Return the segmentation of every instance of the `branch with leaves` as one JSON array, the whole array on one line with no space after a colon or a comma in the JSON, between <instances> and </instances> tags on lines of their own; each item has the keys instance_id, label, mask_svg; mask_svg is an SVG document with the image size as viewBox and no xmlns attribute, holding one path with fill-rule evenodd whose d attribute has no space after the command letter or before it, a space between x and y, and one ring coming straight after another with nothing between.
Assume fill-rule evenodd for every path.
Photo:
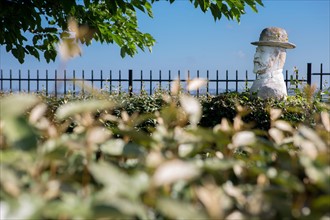
<instances>
[{"instance_id":1,"label":"branch with leaves","mask_svg":"<svg viewBox=\"0 0 330 220\"><path fill-rule=\"evenodd\" d=\"M86 30L84 34L73 40L85 45L90 45L93 40L109 44L116 44L121 48L120 55L124 58L126 55L133 56L138 52L138 49L151 51L152 46L155 44L155 40L150 34L139 31L138 21L136 15L138 10L153 18L152 5L160 0L72 0L68 1L44 0L28 0L24 1L14 0L1 0L0 5L0 45L4 45L7 52L11 52L20 63L23 63L26 55L32 55L39 60L42 53L47 62L54 61L57 55L57 49L56 45L63 39L67 38L70 31L68 25L69 18L75 18L78 26ZM196 8L200 8L204 13L210 11L215 21L221 19L224 15L227 20L235 20L239 22L241 17L245 12L246 5L254 10L253 11L257 12L257 5L263 5L261 0L189 0ZM169 0L170 4L176 0Z\"/></svg>"}]
</instances>

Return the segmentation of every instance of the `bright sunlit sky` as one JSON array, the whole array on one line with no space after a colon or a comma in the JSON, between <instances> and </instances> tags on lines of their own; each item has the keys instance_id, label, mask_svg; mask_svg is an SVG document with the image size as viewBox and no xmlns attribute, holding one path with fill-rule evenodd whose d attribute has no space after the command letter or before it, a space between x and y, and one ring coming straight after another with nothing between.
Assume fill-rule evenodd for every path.
<instances>
[{"instance_id":1,"label":"bright sunlit sky","mask_svg":"<svg viewBox=\"0 0 330 220\"><path fill-rule=\"evenodd\" d=\"M307 62L313 63L313 71L319 71L320 62L324 65L324 71L329 72L330 48L330 17L330 0L264 0L264 7L258 6L259 12L255 13L247 7L246 14L242 16L240 25L234 21L229 21L224 18L216 23L210 13L203 13L200 9L196 9L188 0L178 0L171 4L165 1L156 2L153 6L154 18L150 18L140 12L138 15L140 30L152 34L157 41L152 53L140 51L137 55L132 58L128 56L123 59L120 56L120 51L117 45L108 45L95 42L89 47L83 47L83 56L69 61L66 65L67 69L104 71L111 70L161 70L166 71L171 70L176 71L199 70L242 71L252 72L255 47L249 43L258 40L261 31L266 27L275 26L285 28L289 36L289 41L297 45L295 49L287 50L287 57L285 67L291 74L295 65L301 71L305 73ZM1 45L0 67L6 73L9 69L52 70L60 67L60 60L49 64L42 60L40 62L31 56L27 57L22 65L10 54L5 51L5 47Z\"/></svg>"}]
</instances>

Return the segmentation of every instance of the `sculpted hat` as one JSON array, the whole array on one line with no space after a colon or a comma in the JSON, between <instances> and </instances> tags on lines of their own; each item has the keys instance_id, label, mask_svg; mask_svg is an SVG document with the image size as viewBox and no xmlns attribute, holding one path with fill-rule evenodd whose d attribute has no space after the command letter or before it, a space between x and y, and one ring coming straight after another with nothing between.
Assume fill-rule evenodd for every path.
<instances>
[{"instance_id":1,"label":"sculpted hat","mask_svg":"<svg viewBox=\"0 0 330 220\"><path fill-rule=\"evenodd\" d=\"M288 41L288 36L285 30L281 28L275 27L268 27L270 28L266 28L261 32L260 36L259 41L255 42L252 42L251 44L259 46L264 46L281 47L287 49L292 49L296 47L296 45L289 42Z\"/></svg>"}]
</instances>

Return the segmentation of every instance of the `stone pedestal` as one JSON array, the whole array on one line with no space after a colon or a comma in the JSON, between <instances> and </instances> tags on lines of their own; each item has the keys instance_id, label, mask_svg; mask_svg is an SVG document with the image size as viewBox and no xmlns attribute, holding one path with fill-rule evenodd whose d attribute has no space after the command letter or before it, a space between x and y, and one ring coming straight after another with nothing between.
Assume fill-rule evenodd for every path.
<instances>
[{"instance_id":1,"label":"stone pedestal","mask_svg":"<svg viewBox=\"0 0 330 220\"><path fill-rule=\"evenodd\" d=\"M281 99L285 98L287 95L287 90L283 75L281 71L277 71L279 72L269 73L263 74L258 76L256 80L254 81L250 91L252 96L256 96L261 98L264 99L270 98Z\"/></svg>"}]
</instances>

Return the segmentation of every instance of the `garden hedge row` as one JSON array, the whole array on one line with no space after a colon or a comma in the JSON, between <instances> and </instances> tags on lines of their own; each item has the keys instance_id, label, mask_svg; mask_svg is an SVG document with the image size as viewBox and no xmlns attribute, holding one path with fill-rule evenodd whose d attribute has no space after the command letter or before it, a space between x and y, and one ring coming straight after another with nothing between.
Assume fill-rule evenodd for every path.
<instances>
[{"instance_id":1,"label":"garden hedge row","mask_svg":"<svg viewBox=\"0 0 330 220\"><path fill-rule=\"evenodd\" d=\"M186 94L169 95L161 92L151 96L143 94L130 97L127 93L113 95L99 93L86 97L67 96L60 99L29 94L1 95L0 131L0 214L1 219L146 219L257 219L330 219L330 162L329 158L330 142L330 107L311 97L290 97L284 101L249 99L247 94L228 93L217 97L205 96L198 99Z\"/></svg>"}]
</instances>

